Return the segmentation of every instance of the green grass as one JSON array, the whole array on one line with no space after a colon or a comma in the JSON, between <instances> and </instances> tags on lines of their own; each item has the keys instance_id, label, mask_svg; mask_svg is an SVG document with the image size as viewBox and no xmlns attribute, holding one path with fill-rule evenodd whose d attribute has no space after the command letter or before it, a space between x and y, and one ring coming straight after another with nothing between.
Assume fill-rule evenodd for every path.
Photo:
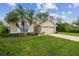
<instances>
[{"instance_id":1,"label":"green grass","mask_svg":"<svg viewBox=\"0 0 79 59\"><path fill-rule=\"evenodd\" d=\"M77 56L78 55L79 57L79 42L77 42L69 40L65 40L63 39L50 36L39 36L35 37L32 37L28 38L30 37L26 38L28 37L20 38L0 38L0 55L4 55L15 56L19 55L17 56Z\"/></svg>"},{"instance_id":2,"label":"green grass","mask_svg":"<svg viewBox=\"0 0 79 59\"><path fill-rule=\"evenodd\" d=\"M79 36L79 33L72 33L64 32L60 32L60 34L63 34L73 36Z\"/></svg>"}]
</instances>

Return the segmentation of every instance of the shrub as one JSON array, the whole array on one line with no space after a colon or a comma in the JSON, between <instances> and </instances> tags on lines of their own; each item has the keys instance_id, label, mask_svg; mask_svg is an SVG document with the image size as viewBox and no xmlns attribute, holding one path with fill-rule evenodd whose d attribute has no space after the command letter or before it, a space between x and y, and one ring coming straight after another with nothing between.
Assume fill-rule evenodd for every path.
<instances>
[{"instance_id":1,"label":"shrub","mask_svg":"<svg viewBox=\"0 0 79 59\"><path fill-rule=\"evenodd\" d=\"M5 26L1 20L0 23L0 33L9 33L9 31L8 27Z\"/></svg>"},{"instance_id":2,"label":"shrub","mask_svg":"<svg viewBox=\"0 0 79 59\"><path fill-rule=\"evenodd\" d=\"M61 24L57 24L56 31L59 32L64 32L63 27Z\"/></svg>"},{"instance_id":3,"label":"shrub","mask_svg":"<svg viewBox=\"0 0 79 59\"><path fill-rule=\"evenodd\" d=\"M39 34L37 33L28 33L25 35L30 36L35 36Z\"/></svg>"},{"instance_id":4,"label":"shrub","mask_svg":"<svg viewBox=\"0 0 79 59\"><path fill-rule=\"evenodd\" d=\"M73 27L70 31L70 32L75 33L79 33L79 28Z\"/></svg>"},{"instance_id":5,"label":"shrub","mask_svg":"<svg viewBox=\"0 0 79 59\"><path fill-rule=\"evenodd\" d=\"M57 32L69 32L71 30L72 26L70 24L66 23L61 23L63 24L57 24L57 28L56 26Z\"/></svg>"},{"instance_id":6,"label":"shrub","mask_svg":"<svg viewBox=\"0 0 79 59\"><path fill-rule=\"evenodd\" d=\"M29 36L36 36L38 34L32 33L26 33L26 35L23 33L0 33L0 36L3 37L18 37Z\"/></svg>"},{"instance_id":7,"label":"shrub","mask_svg":"<svg viewBox=\"0 0 79 59\"><path fill-rule=\"evenodd\" d=\"M0 34L3 30L4 26L1 20L0 22Z\"/></svg>"},{"instance_id":8,"label":"shrub","mask_svg":"<svg viewBox=\"0 0 79 59\"><path fill-rule=\"evenodd\" d=\"M3 31L2 29L1 33L9 33L10 31L7 27L3 27Z\"/></svg>"}]
</instances>

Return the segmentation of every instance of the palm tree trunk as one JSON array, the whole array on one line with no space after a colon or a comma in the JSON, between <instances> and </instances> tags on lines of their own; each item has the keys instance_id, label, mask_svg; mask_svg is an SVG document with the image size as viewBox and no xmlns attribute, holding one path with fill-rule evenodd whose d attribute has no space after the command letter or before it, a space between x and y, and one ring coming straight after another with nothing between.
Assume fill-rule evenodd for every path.
<instances>
[{"instance_id":1,"label":"palm tree trunk","mask_svg":"<svg viewBox=\"0 0 79 59\"><path fill-rule=\"evenodd\" d=\"M16 25L21 31L21 29L18 23L16 23Z\"/></svg>"},{"instance_id":2,"label":"palm tree trunk","mask_svg":"<svg viewBox=\"0 0 79 59\"><path fill-rule=\"evenodd\" d=\"M25 23L24 17L21 22L22 26L22 29L25 36L26 34Z\"/></svg>"}]
</instances>

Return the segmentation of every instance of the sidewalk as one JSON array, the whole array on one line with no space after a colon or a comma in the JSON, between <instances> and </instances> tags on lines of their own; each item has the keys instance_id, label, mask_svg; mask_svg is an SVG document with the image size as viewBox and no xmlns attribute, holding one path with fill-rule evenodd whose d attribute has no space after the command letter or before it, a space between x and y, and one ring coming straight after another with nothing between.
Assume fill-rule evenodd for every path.
<instances>
[{"instance_id":1,"label":"sidewalk","mask_svg":"<svg viewBox=\"0 0 79 59\"><path fill-rule=\"evenodd\" d=\"M46 34L48 35L57 37L67 39L77 41L79 41L79 37L66 35L62 34Z\"/></svg>"}]
</instances>

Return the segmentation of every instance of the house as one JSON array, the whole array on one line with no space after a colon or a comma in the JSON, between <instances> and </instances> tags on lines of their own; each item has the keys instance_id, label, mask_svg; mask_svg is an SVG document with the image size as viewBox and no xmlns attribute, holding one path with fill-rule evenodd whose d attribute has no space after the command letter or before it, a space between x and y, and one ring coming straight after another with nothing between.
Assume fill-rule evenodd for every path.
<instances>
[{"instance_id":1,"label":"house","mask_svg":"<svg viewBox=\"0 0 79 59\"><path fill-rule=\"evenodd\" d=\"M49 19L44 22L40 24L41 28L41 33L45 32L43 33L47 34L51 34L56 32L56 27L54 23L55 22L53 22Z\"/></svg>"},{"instance_id":2,"label":"house","mask_svg":"<svg viewBox=\"0 0 79 59\"><path fill-rule=\"evenodd\" d=\"M48 19L43 22L41 22L41 23L36 20L33 21L29 28L28 32L33 33L38 33L36 32L48 34L52 34L56 32L56 26L54 22L53 23L53 19L52 21L50 17ZM11 24L10 29L11 34L12 33L16 33L17 32L17 28L16 28L15 24ZM20 34L20 31L19 32Z\"/></svg>"}]
</instances>

